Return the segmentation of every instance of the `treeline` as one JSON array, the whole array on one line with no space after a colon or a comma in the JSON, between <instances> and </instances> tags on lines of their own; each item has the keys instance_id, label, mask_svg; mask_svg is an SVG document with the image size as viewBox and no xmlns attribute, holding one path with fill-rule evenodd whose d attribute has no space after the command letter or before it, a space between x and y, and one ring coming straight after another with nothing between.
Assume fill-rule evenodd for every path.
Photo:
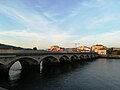
<instances>
[{"instance_id":1,"label":"treeline","mask_svg":"<svg viewBox=\"0 0 120 90\"><path fill-rule=\"evenodd\" d=\"M24 48L15 46L3 44L0 43L0 50L11 50L9 49L14 50L37 50L37 47L33 47L32 49L30 48Z\"/></svg>"},{"instance_id":2,"label":"treeline","mask_svg":"<svg viewBox=\"0 0 120 90\"><path fill-rule=\"evenodd\" d=\"M2 50L6 50L10 49L19 50L23 49L23 48L10 45L2 44L0 44L0 49Z\"/></svg>"},{"instance_id":3,"label":"treeline","mask_svg":"<svg viewBox=\"0 0 120 90\"><path fill-rule=\"evenodd\" d=\"M107 50L107 54L120 55L120 50L116 50L113 48L108 48Z\"/></svg>"}]
</instances>

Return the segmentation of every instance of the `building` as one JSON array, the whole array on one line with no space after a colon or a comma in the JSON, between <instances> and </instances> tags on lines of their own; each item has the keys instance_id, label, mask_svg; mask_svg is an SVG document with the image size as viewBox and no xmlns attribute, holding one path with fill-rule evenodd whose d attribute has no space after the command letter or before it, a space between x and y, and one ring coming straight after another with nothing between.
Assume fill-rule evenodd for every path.
<instances>
[{"instance_id":1,"label":"building","mask_svg":"<svg viewBox=\"0 0 120 90\"><path fill-rule=\"evenodd\" d=\"M80 52L90 52L91 50L91 48L86 46L81 46L77 48L77 51Z\"/></svg>"},{"instance_id":2,"label":"building","mask_svg":"<svg viewBox=\"0 0 120 90\"><path fill-rule=\"evenodd\" d=\"M118 50L116 51L120 51L120 48L113 47L113 51Z\"/></svg>"},{"instance_id":3,"label":"building","mask_svg":"<svg viewBox=\"0 0 120 90\"><path fill-rule=\"evenodd\" d=\"M77 48L65 48L65 52L70 53L72 53L77 52Z\"/></svg>"},{"instance_id":4,"label":"building","mask_svg":"<svg viewBox=\"0 0 120 90\"><path fill-rule=\"evenodd\" d=\"M65 51L65 48L57 46L58 45L51 45L53 46L49 46L51 47L47 50L52 51Z\"/></svg>"},{"instance_id":5,"label":"building","mask_svg":"<svg viewBox=\"0 0 120 90\"><path fill-rule=\"evenodd\" d=\"M105 49L99 49L98 52L98 54L106 55L107 54L107 50Z\"/></svg>"},{"instance_id":6,"label":"building","mask_svg":"<svg viewBox=\"0 0 120 90\"><path fill-rule=\"evenodd\" d=\"M99 54L106 55L107 51L107 48L104 46L100 44L95 44L97 45L93 45L91 48L91 51L95 52Z\"/></svg>"}]
</instances>

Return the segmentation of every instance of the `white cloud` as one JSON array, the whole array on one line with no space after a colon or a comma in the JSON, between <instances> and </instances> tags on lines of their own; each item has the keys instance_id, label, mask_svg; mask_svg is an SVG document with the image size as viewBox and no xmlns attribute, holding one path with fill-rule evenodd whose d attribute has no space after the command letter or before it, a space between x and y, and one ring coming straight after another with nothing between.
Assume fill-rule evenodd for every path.
<instances>
[{"instance_id":1,"label":"white cloud","mask_svg":"<svg viewBox=\"0 0 120 90\"><path fill-rule=\"evenodd\" d=\"M104 8L105 5L109 3L109 1L107 0L94 0L90 1L86 1L81 4L83 7L92 8Z\"/></svg>"},{"instance_id":2,"label":"white cloud","mask_svg":"<svg viewBox=\"0 0 120 90\"><path fill-rule=\"evenodd\" d=\"M92 28L96 28L98 26L103 25L112 21L113 19L114 21L114 17L109 15L110 16L105 15L107 16L103 16L99 18L97 17L93 18L87 22L87 28L86 26L87 29Z\"/></svg>"},{"instance_id":3,"label":"white cloud","mask_svg":"<svg viewBox=\"0 0 120 90\"><path fill-rule=\"evenodd\" d=\"M14 44L18 44L23 46L27 45L31 47L35 44L40 47L45 47L43 48L49 47L47 46L53 43L56 43L65 42L67 39L71 31L71 30L66 31L60 30L60 28L52 22L54 22L55 21L51 21L52 16L47 13L38 14L37 12L31 13L25 13L14 8L5 6L4 5L0 5L1 9L0 7L0 12L9 16L9 17L14 19L22 23L23 23L23 24L26 28L30 28L29 29L19 30L20 29L16 30L9 30L11 31L5 30L0 30L1 31L0 34L2 38L3 38L5 42L6 40L7 39L3 37L9 37L9 38ZM18 43L20 42L16 40L19 39L23 41L25 42L23 43ZM30 43L33 45L28 45L27 43L29 42L33 42L34 43ZM45 16L47 16L48 17L47 19ZM48 19L48 18L50 17L50 19ZM8 42L10 42L9 40Z\"/></svg>"},{"instance_id":4,"label":"white cloud","mask_svg":"<svg viewBox=\"0 0 120 90\"><path fill-rule=\"evenodd\" d=\"M40 48L46 48L50 46L51 44L55 44L64 43L61 45L70 46L68 45L73 46L73 44L70 45L70 44L66 42L75 43L79 42L84 45L92 45L96 43L101 43L106 45L107 46L116 46L120 45L119 34L120 36L120 31L113 32L109 33L101 34L102 35L91 36L80 38L82 36L78 35L73 35L72 32L73 32L75 27L73 26L69 26L71 27L67 29L69 30L61 30L61 28L57 26L58 25L54 23L58 21L52 17L57 15L57 13L52 14L52 11L50 11L42 12L41 14L34 11L32 13L28 11L24 11L18 10L14 8L5 6L4 5L0 5L0 13L1 13L5 14L14 19L22 23L28 29L20 30L10 30L12 31L4 30L0 30L0 37L2 41L8 43L8 42L17 45L28 47L38 46ZM102 17L97 18L92 18L88 23L86 26L89 28L94 28L94 27L108 23L108 22L113 20L113 17L109 16L104 16ZM63 21L63 22L79 14L81 10L79 6L78 8L73 9L70 14L60 21L64 20ZM97 0L97 1L102 3L105 1ZM92 3L89 5L93 5ZM79 38L79 40L75 40ZM66 43L68 44L63 44Z\"/></svg>"},{"instance_id":5,"label":"white cloud","mask_svg":"<svg viewBox=\"0 0 120 90\"><path fill-rule=\"evenodd\" d=\"M116 30L118 31L110 32L106 33L97 35L84 37L76 41L79 42L80 42L81 45L87 45L91 46L91 45L99 43L97 44L101 43L99 44L104 44L105 46L112 47L120 47L120 39L119 34L120 36L120 30Z\"/></svg>"},{"instance_id":6,"label":"white cloud","mask_svg":"<svg viewBox=\"0 0 120 90\"><path fill-rule=\"evenodd\" d=\"M14 8L2 5L0 5L1 9L0 7L0 12L5 14L9 16L9 17L14 19L22 23L24 23L22 24L28 28L31 28L33 31L33 29L39 31L48 31L57 30L58 28L56 25L52 24L54 22L50 20L52 20L52 17L51 19L50 15L45 14L47 16L47 19L44 15L44 14L41 14L36 12L31 12L33 13L26 11L22 11L18 9L18 10ZM25 12L27 13L24 13Z\"/></svg>"},{"instance_id":7,"label":"white cloud","mask_svg":"<svg viewBox=\"0 0 120 90\"><path fill-rule=\"evenodd\" d=\"M70 32L58 33L57 32L47 33L48 32L44 33L46 32L42 33L32 32L28 30L17 30L9 31L3 30L5 31L1 30L3 31L0 30L0 37L2 40L3 41L7 43L7 42L12 43L16 45L18 45L26 47L28 46L29 47L38 46L40 48L46 48L50 46L52 44L58 44L62 42L65 42L70 38L72 37L68 34Z\"/></svg>"}]
</instances>

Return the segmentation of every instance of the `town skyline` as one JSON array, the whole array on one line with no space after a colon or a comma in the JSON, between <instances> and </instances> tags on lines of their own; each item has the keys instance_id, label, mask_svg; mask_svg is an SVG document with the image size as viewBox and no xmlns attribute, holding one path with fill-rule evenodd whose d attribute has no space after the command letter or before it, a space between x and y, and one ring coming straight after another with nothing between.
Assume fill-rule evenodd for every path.
<instances>
[{"instance_id":1,"label":"town skyline","mask_svg":"<svg viewBox=\"0 0 120 90\"><path fill-rule=\"evenodd\" d=\"M22 46L19 46L18 45L17 46L13 44L0 43L0 46L2 46L1 48L1 50L3 46L5 47L8 46L9 48L7 48L12 50L12 47L15 47L19 49L31 49L32 50L32 49L34 50L35 47L35 50L48 50L50 47L54 47L55 46L55 47L60 47L60 48L79 48L79 47L88 47L88 48L91 48L92 46L96 46L97 44L98 46L100 45L101 46L101 45L107 48L120 48L120 47L114 47L112 46L112 47L108 47L108 46L101 44L100 43L98 44L98 43L94 44L93 45L89 46L88 45L80 45L80 43L74 43L74 46L70 47L69 46L66 46L67 47L61 46L57 44L50 45L47 47L46 48L38 48L38 46L33 46L33 47L22 47ZM11 46L9 47L9 46ZM10 48L11 47L11 48ZM14 48L13 48L14 49Z\"/></svg>"},{"instance_id":2,"label":"town skyline","mask_svg":"<svg viewBox=\"0 0 120 90\"><path fill-rule=\"evenodd\" d=\"M110 0L73 0L66 0L62 1L58 0L12 0L14 1L6 0L0 0L0 43L1 43L18 46L31 48L35 46L36 47L40 49L45 49L52 45L58 45L64 47L75 47L75 43L77 43L81 46L85 45L87 46L91 46L97 44L102 44L108 47L119 47L120 45L120 41L119 37L120 33L120 14L119 10L120 8L120 1Z\"/></svg>"}]
</instances>

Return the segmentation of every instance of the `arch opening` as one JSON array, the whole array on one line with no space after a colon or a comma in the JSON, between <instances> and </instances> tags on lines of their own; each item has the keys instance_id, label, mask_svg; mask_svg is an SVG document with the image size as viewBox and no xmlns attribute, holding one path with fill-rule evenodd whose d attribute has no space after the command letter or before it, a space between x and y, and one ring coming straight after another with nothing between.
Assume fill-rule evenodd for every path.
<instances>
[{"instance_id":1,"label":"arch opening","mask_svg":"<svg viewBox=\"0 0 120 90\"><path fill-rule=\"evenodd\" d=\"M71 58L71 61L74 62L79 60L78 56L77 55L73 55Z\"/></svg>"},{"instance_id":2,"label":"arch opening","mask_svg":"<svg viewBox=\"0 0 120 90\"><path fill-rule=\"evenodd\" d=\"M21 58L16 60L15 60L9 64L9 70L8 68L9 72L9 76L10 80L15 80L20 78L21 74L23 74L29 72L38 70L40 68L36 69L36 67L38 64L39 63L35 60L30 58Z\"/></svg>"},{"instance_id":3,"label":"arch opening","mask_svg":"<svg viewBox=\"0 0 120 90\"><path fill-rule=\"evenodd\" d=\"M10 67L9 72L9 76L10 80L15 80L20 78L21 71L22 67L21 63L18 61L17 61Z\"/></svg>"},{"instance_id":4,"label":"arch opening","mask_svg":"<svg viewBox=\"0 0 120 90\"><path fill-rule=\"evenodd\" d=\"M81 60L85 59L85 56L84 55L80 55L79 57Z\"/></svg>"},{"instance_id":5,"label":"arch opening","mask_svg":"<svg viewBox=\"0 0 120 90\"><path fill-rule=\"evenodd\" d=\"M38 65L38 62L35 60L31 58L21 58L16 60L15 60L9 64L9 69L10 69L12 65L18 61L19 61L22 67L22 70L27 69L31 69L33 66ZM17 68L15 67L14 67L15 69Z\"/></svg>"},{"instance_id":6,"label":"arch opening","mask_svg":"<svg viewBox=\"0 0 120 90\"><path fill-rule=\"evenodd\" d=\"M65 56L63 56L59 59L60 63L66 63L70 62L69 57Z\"/></svg>"},{"instance_id":7,"label":"arch opening","mask_svg":"<svg viewBox=\"0 0 120 90\"><path fill-rule=\"evenodd\" d=\"M42 67L48 67L53 66L58 64L59 62L56 58L52 56L47 56L49 57L46 57L41 61L42 65Z\"/></svg>"}]
</instances>

